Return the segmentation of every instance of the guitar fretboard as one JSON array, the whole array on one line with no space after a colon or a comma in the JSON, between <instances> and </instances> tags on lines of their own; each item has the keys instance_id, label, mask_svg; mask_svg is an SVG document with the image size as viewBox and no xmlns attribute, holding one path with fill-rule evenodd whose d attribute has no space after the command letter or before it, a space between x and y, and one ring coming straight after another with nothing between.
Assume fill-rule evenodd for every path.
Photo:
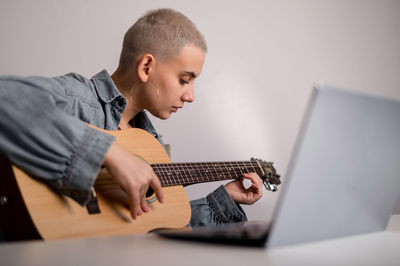
<instances>
[{"instance_id":1,"label":"guitar fretboard","mask_svg":"<svg viewBox=\"0 0 400 266\"><path fill-rule=\"evenodd\" d=\"M151 164L151 165L155 173L160 179L162 186L187 185L191 184L208 182L232 179L236 179L240 177L245 173L256 172L259 176L263 176L263 171L260 166L256 161L235 161L233 162L208 162L186 163Z\"/></svg>"}]
</instances>

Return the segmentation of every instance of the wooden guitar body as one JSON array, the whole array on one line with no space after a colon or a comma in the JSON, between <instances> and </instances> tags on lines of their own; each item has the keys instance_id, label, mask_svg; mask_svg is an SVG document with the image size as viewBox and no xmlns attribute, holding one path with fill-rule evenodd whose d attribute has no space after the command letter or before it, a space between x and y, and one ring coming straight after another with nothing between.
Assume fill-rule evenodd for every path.
<instances>
[{"instance_id":1,"label":"wooden guitar body","mask_svg":"<svg viewBox=\"0 0 400 266\"><path fill-rule=\"evenodd\" d=\"M140 216L135 220L131 219L127 202L127 195L120 187L112 183L111 178L106 171L102 170L96 181L95 187L100 213L94 214L89 214L87 208L80 205L73 200L53 191L44 183L30 176L13 164L12 171L18 186L25 207L31 220L38 233L26 234L28 238L35 238L35 235L45 240L62 239L80 237L100 236L144 233L157 228L180 228L186 226L190 219L190 203L182 185L163 187L165 199L163 205L156 201L150 204L151 211ZM170 159L161 145L152 135L141 129L131 129L120 131L106 131L116 137L117 142L127 150L139 156L151 164L158 163L169 163ZM11 222L14 216L2 210L0 220L8 219L7 223L2 222L1 225L7 239L25 239L24 236L7 236L6 232L19 231L8 227L16 225L24 221L17 221ZM8 199L8 205L18 201L15 194L12 198ZM11 207L19 207L21 213L25 211L20 206L7 206ZM29 225L29 220L23 222ZM15 220L22 217L14 217ZM1 207L0 211L5 208Z\"/></svg>"}]
</instances>

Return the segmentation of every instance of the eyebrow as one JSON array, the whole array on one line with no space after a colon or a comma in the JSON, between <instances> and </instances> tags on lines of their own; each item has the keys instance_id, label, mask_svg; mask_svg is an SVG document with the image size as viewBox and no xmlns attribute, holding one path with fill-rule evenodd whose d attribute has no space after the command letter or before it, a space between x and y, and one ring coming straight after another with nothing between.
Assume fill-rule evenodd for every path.
<instances>
[{"instance_id":1,"label":"eyebrow","mask_svg":"<svg viewBox=\"0 0 400 266\"><path fill-rule=\"evenodd\" d=\"M183 73L184 75L188 75L192 77L190 78L196 78L196 74L194 72L188 71L184 71Z\"/></svg>"}]
</instances>

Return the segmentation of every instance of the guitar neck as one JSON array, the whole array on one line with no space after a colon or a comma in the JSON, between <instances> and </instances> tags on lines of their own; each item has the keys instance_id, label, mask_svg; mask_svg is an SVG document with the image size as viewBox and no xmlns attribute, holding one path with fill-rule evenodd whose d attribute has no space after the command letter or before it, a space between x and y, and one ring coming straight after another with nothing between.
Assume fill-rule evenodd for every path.
<instances>
[{"instance_id":1,"label":"guitar neck","mask_svg":"<svg viewBox=\"0 0 400 266\"><path fill-rule=\"evenodd\" d=\"M234 161L232 162L207 162L185 163L151 164L152 167L155 173L159 178L163 187L179 185L185 185L208 182L235 179L242 177L244 173L255 172L261 177L264 173L262 169L257 161Z\"/></svg>"}]
</instances>

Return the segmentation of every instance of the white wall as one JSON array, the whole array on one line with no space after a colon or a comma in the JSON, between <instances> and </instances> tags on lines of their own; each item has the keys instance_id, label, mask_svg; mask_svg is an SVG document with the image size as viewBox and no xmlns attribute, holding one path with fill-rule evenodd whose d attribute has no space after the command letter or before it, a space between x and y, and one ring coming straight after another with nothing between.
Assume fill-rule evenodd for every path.
<instances>
[{"instance_id":1,"label":"white wall","mask_svg":"<svg viewBox=\"0 0 400 266\"><path fill-rule=\"evenodd\" d=\"M172 148L174 161L245 160L256 157L274 161L279 172L284 176L286 171L290 154L311 89L314 79L348 88L400 99L400 1L332 1L313 0L303 1L231 1L227 0L187 1L170 0L162 1L131 1L125 0L103 1L1 0L0 5L0 74L40 75L51 76L74 71L90 77L104 68L112 73L117 66L123 35L130 25L148 9L163 7L174 8L184 13L195 22L208 41L209 51L202 74L197 82L195 103L187 106L168 121L152 120ZM250 220L269 218L278 193L265 192L263 199L255 205L246 208ZM204 196L220 183L198 185L186 188L191 199Z\"/></svg>"}]
</instances>

